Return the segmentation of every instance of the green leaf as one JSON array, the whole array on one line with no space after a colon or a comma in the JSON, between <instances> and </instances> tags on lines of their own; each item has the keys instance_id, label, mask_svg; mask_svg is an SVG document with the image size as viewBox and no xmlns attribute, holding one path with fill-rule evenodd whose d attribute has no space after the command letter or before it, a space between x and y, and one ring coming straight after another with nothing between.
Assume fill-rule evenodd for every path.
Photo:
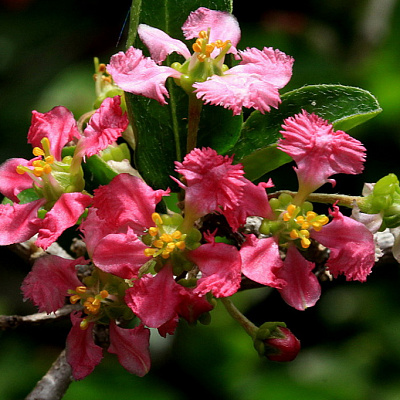
<instances>
[{"instance_id":1,"label":"green leaf","mask_svg":"<svg viewBox=\"0 0 400 400\"><path fill-rule=\"evenodd\" d=\"M174 162L182 160L186 153L187 122L188 114L188 95L169 78L166 86L169 93L168 105L161 106L157 101L132 94L126 93L128 111L136 141L136 145L134 157L135 167L148 184L154 188L165 188L170 187L172 191L179 191L177 184L170 179L170 175L176 176L174 169ZM162 30L172 37L184 41L191 49L191 43L185 42L181 27L190 13L200 7L232 12L232 0L179 0L159 1L155 7L154 2L134 0L132 4L129 34L127 45L142 49L145 55L149 55L148 50L139 39L136 32L139 24L143 23ZM198 136L198 146L209 146L221 153L228 151L236 142L239 136L242 123L241 117L233 117L232 113L220 107L204 106L201 114L200 129ZM164 64L169 65L176 61L183 62L183 57L176 54L169 55Z\"/></svg>"},{"instance_id":2,"label":"green leaf","mask_svg":"<svg viewBox=\"0 0 400 400\"><path fill-rule=\"evenodd\" d=\"M367 91L359 88L339 85L310 85L289 92L281 96L282 101L278 109L273 109L268 113L262 114L255 110L244 123L240 138L234 147L228 152L235 155L235 162L243 163L247 179L254 180L270 171L292 160L291 158L276 148L276 143L281 136L280 131L284 120L304 110L316 114L332 123L336 130L348 130L370 119L382 111L375 97Z\"/></svg>"}]
</instances>

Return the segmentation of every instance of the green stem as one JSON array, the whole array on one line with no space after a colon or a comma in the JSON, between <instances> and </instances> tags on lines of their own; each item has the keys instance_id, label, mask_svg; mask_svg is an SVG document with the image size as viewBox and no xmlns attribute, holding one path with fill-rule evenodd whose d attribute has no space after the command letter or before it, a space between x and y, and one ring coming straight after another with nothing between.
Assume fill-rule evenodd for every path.
<instances>
[{"instance_id":1,"label":"green stem","mask_svg":"<svg viewBox=\"0 0 400 400\"><path fill-rule=\"evenodd\" d=\"M315 202L319 203L330 204L337 202L338 205L345 206L351 208L353 207L355 202L360 207L364 202L365 197L361 196L352 196L337 194L312 193L311 193L307 196L307 200L311 202ZM281 193L291 194L289 195L294 196L298 193L286 190L282 190L269 195L269 197L278 197Z\"/></svg>"},{"instance_id":2,"label":"green stem","mask_svg":"<svg viewBox=\"0 0 400 400\"><path fill-rule=\"evenodd\" d=\"M201 113L203 102L196 97L194 93L190 93L189 96L188 124L187 147L187 154L197 146L197 136L198 132Z\"/></svg>"},{"instance_id":3,"label":"green stem","mask_svg":"<svg viewBox=\"0 0 400 400\"><path fill-rule=\"evenodd\" d=\"M244 329L249 335L250 336L254 339L259 328L255 325L240 312L232 302L229 298L223 298L223 297L219 299L225 307L228 312Z\"/></svg>"}]
</instances>

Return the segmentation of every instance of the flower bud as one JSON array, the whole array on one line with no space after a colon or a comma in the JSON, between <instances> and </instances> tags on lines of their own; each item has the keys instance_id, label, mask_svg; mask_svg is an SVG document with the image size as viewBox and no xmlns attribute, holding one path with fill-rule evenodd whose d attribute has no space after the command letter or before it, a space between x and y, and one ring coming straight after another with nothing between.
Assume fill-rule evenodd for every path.
<instances>
[{"instance_id":1,"label":"flower bud","mask_svg":"<svg viewBox=\"0 0 400 400\"><path fill-rule=\"evenodd\" d=\"M285 362L294 360L299 352L301 347L300 342L292 332L282 323L267 322L260 327L258 332L254 341L254 345L259 354L265 356L272 361Z\"/></svg>"}]
</instances>

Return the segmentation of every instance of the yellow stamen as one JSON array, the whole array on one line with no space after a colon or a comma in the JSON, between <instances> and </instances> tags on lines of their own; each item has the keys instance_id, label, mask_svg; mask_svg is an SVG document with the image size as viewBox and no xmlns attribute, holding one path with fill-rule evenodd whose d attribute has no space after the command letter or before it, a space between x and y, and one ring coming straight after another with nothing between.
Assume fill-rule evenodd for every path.
<instances>
[{"instance_id":1,"label":"yellow stamen","mask_svg":"<svg viewBox=\"0 0 400 400\"><path fill-rule=\"evenodd\" d=\"M16 171L17 173L22 175L23 174L26 172L26 167L24 167L20 165L18 165L16 169Z\"/></svg>"},{"instance_id":2,"label":"yellow stamen","mask_svg":"<svg viewBox=\"0 0 400 400\"><path fill-rule=\"evenodd\" d=\"M164 244L164 241L159 239L157 241L156 239L153 243L153 246L160 249L163 248Z\"/></svg>"},{"instance_id":3,"label":"yellow stamen","mask_svg":"<svg viewBox=\"0 0 400 400\"><path fill-rule=\"evenodd\" d=\"M156 253L157 249L153 248L147 248L144 250L144 254L147 256L152 256Z\"/></svg>"},{"instance_id":4,"label":"yellow stamen","mask_svg":"<svg viewBox=\"0 0 400 400\"><path fill-rule=\"evenodd\" d=\"M44 172L42 167L35 167L33 171L32 171L35 176L40 177L43 175L43 171Z\"/></svg>"},{"instance_id":5,"label":"yellow stamen","mask_svg":"<svg viewBox=\"0 0 400 400\"><path fill-rule=\"evenodd\" d=\"M170 253L166 251L165 251L161 254L162 258L166 259L170 257Z\"/></svg>"},{"instance_id":6,"label":"yellow stamen","mask_svg":"<svg viewBox=\"0 0 400 400\"><path fill-rule=\"evenodd\" d=\"M32 150L33 154L33 155L38 156L43 156L45 155L44 151L40 148L38 147L34 147L33 152Z\"/></svg>"},{"instance_id":7,"label":"yellow stamen","mask_svg":"<svg viewBox=\"0 0 400 400\"><path fill-rule=\"evenodd\" d=\"M78 295L74 295L70 297L70 302L71 304L75 304L82 298Z\"/></svg>"},{"instance_id":8,"label":"yellow stamen","mask_svg":"<svg viewBox=\"0 0 400 400\"><path fill-rule=\"evenodd\" d=\"M87 288L84 286L78 286L77 288L76 286L76 290L75 288L76 293L80 294L84 294L86 292Z\"/></svg>"},{"instance_id":9,"label":"yellow stamen","mask_svg":"<svg viewBox=\"0 0 400 400\"><path fill-rule=\"evenodd\" d=\"M158 234L159 230L157 227L150 227L148 232L149 232L150 235L154 237L155 236Z\"/></svg>"},{"instance_id":10,"label":"yellow stamen","mask_svg":"<svg viewBox=\"0 0 400 400\"><path fill-rule=\"evenodd\" d=\"M183 241L178 241L180 242L176 242L176 247L181 250L185 249L186 245L187 244Z\"/></svg>"},{"instance_id":11,"label":"yellow stamen","mask_svg":"<svg viewBox=\"0 0 400 400\"><path fill-rule=\"evenodd\" d=\"M104 299L108 297L109 293L107 290L103 290L99 293L100 295L103 299Z\"/></svg>"},{"instance_id":12,"label":"yellow stamen","mask_svg":"<svg viewBox=\"0 0 400 400\"><path fill-rule=\"evenodd\" d=\"M161 235L160 238L163 242L168 243L173 241L173 239L171 235L165 233Z\"/></svg>"},{"instance_id":13,"label":"yellow stamen","mask_svg":"<svg viewBox=\"0 0 400 400\"><path fill-rule=\"evenodd\" d=\"M153 213L152 216L152 218L153 222L159 225L162 225L163 223L161 216L157 213Z\"/></svg>"},{"instance_id":14,"label":"yellow stamen","mask_svg":"<svg viewBox=\"0 0 400 400\"><path fill-rule=\"evenodd\" d=\"M197 42L193 44L192 47L193 51L199 53L203 50L202 49L201 44L200 46Z\"/></svg>"},{"instance_id":15,"label":"yellow stamen","mask_svg":"<svg viewBox=\"0 0 400 400\"><path fill-rule=\"evenodd\" d=\"M200 31L199 34L199 38L204 39L208 39L208 35L207 31L203 30L204 31Z\"/></svg>"},{"instance_id":16,"label":"yellow stamen","mask_svg":"<svg viewBox=\"0 0 400 400\"><path fill-rule=\"evenodd\" d=\"M176 239L180 239L182 237L182 233L178 230L176 231L171 235L174 240Z\"/></svg>"},{"instance_id":17,"label":"yellow stamen","mask_svg":"<svg viewBox=\"0 0 400 400\"><path fill-rule=\"evenodd\" d=\"M85 330L88 328L89 323L87 319L86 318L84 319L80 322L80 329Z\"/></svg>"},{"instance_id":18,"label":"yellow stamen","mask_svg":"<svg viewBox=\"0 0 400 400\"><path fill-rule=\"evenodd\" d=\"M51 173L52 169L52 168L49 164L45 164L43 167L43 171L46 175L47 174Z\"/></svg>"},{"instance_id":19,"label":"yellow stamen","mask_svg":"<svg viewBox=\"0 0 400 400\"><path fill-rule=\"evenodd\" d=\"M52 155L48 155L50 156L46 156L45 159L46 163L50 164L54 163L54 156Z\"/></svg>"}]
</instances>

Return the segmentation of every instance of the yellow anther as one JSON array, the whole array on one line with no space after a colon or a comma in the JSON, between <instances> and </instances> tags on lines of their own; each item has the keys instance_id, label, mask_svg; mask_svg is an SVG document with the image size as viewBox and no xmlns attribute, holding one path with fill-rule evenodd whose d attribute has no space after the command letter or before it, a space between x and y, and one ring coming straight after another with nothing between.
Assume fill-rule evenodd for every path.
<instances>
[{"instance_id":1,"label":"yellow anther","mask_svg":"<svg viewBox=\"0 0 400 400\"><path fill-rule=\"evenodd\" d=\"M54 156L52 155L47 156L45 158L45 162L49 164L55 163L54 162Z\"/></svg>"},{"instance_id":2,"label":"yellow anther","mask_svg":"<svg viewBox=\"0 0 400 400\"><path fill-rule=\"evenodd\" d=\"M317 217L317 214L316 213L312 211L309 211L306 213L306 217L307 221L311 221Z\"/></svg>"},{"instance_id":3,"label":"yellow anther","mask_svg":"<svg viewBox=\"0 0 400 400\"><path fill-rule=\"evenodd\" d=\"M76 293L80 294L84 294L86 292L87 288L84 286L78 286L77 288L76 286L76 290L75 288Z\"/></svg>"},{"instance_id":4,"label":"yellow anther","mask_svg":"<svg viewBox=\"0 0 400 400\"><path fill-rule=\"evenodd\" d=\"M45 164L43 167L43 171L46 175L47 174L51 173L52 169L52 168L49 164Z\"/></svg>"},{"instance_id":5,"label":"yellow anther","mask_svg":"<svg viewBox=\"0 0 400 400\"><path fill-rule=\"evenodd\" d=\"M165 250L169 252L171 252L175 249L176 245L177 244L170 242L172 243L168 243Z\"/></svg>"},{"instance_id":6,"label":"yellow anther","mask_svg":"<svg viewBox=\"0 0 400 400\"><path fill-rule=\"evenodd\" d=\"M70 297L70 302L71 304L75 304L82 298L78 295L74 295Z\"/></svg>"},{"instance_id":7,"label":"yellow anther","mask_svg":"<svg viewBox=\"0 0 400 400\"><path fill-rule=\"evenodd\" d=\"M168 243L173 241L173 239L171 235L165 233L161 235L160 238L163 242Z\"/></svg>"},{"instance_id":8,"label":"yellow anther","mask_svg":"<svg viewBox=\"0 0 400 400\"><path fill-rule=\"evenodd\" d=\"M43 163L43 161L41 160L36 160L32 162L32 166L35 167L42 167Z\"/></svg>"},{"instance_id":9,"label":"yellow anther","mask_svg":"<svg viewBox=\"0 0 400 400\"><path fill-rule=\"evenodd\" d=\"M38 147L34 147L32 153L33 151L33 155L38 156L43 156L45 155L44 151L40 148Z\"/></svg>"},{"instance_id":10,"label":"yellow anther","mask_svg":"<svg viewBox=\"0 0 400 400\"><path fill-rule=\"evenodd\" d=\"M86 330L88 327L89 323L87 319L86 318L84 319L80 322L80 329L82 330Z\"/></svg>"},{"instance_id":11,"label":"yellow anther","mask_svg":"<svg viewBox=\"0 0 400 400\"><path fill-rule=\"evenodd\" d=\"M160 249L163 248L165 243L162 240L158 239L159 240L156 240L153 242L153 246Z\"/></svg>"},{"instance_id":12,"label":"yellow anther","mask_svg":"<svg viewBox=\"0 0 400 400\"><path fill-rule=\"evenodd\" d=\"M100 295L103 299L104 299L108 297L109 293L107 290L103 290L99 293Z\"/></svg>"},{"instance_id":13,"label":"yellow anther","mask_svg":"<svg viewBox=\"0 0 400 400\"><path fill-rule=\"evenodd\" d=\"M178 241L180 242L176 242L176 247L181 250L185 249L186 246L185 241Z\"/></svg>"},{"instance_id":14,"label":"yellow anther","mask_svg":"<svg viewBox=\"0 0 400 400\"><path fill-rule=\"evenodd\" d=\"M302 238L301 240L301 244L303 248L308 248L310 246L311 242L308 238Z\"/></svg>"},{"instance_id":15,"label":"yellow anther","mask_svg":"<svg viewBox=\"0 0 400 400\"><path fill-rule=\"evenodd\" d=\"M148 232L151 236L155 237L158 233L159 231L158 227L150 227Z\"/></svg>"},{"instance_id":16,"label":"yellow anther","mask_svg":"<svg viewBox=\"0 0 400 400\"><path fill-rule=\"evenodd\" d=\"M101 301L102 300L96 297L92 302L92 306L96 307L96 309L99 305L100 307Z\"/></svg>"},{"instance_id":17,"label":"yellow anther","mask_svg":"<svg viewBox=\"0 0 400 400\"><path fill-rule=\"evenodd\" d=\"M153 222L159 225L163 224L163 222L161 216L157 213L153 213L151 217L152 217Z\"/></svg>"},{"instance_id":18,"label":"yellow anther","mask_svg":"<svg viewBox=\"0 0 400 400\"><path fill-rule=\"evenodd\" d=\"M207 44L205 50L206 53L211 54L214 49L215 49L215 44L213 43L209 43L211 44Z\"/></svg>"},{"instance_id":19,"label":"yellow anther","mask_svg":"<svg viewBox=\"0 0 400 400\"><path fill-rule=\"evenodd\" d=\"M182 237L182 233L178 230L176 231L171 235L173 239L180 239Z\"/></svg>"},{"instance_id":20,"label":"yellow anther","mask_svg":"<svg viewBox=\"0 0 400 400\"><path fill-rule=\"evenodd\" d=\"M33 172L34 175L38 177L41 177L43 175L43 171L44 172L42 167L35 167L32 172Z\"/></svg>"},{"instance_id":21,"label":"yellow anther","mask_svg":"<svg viewBox=\"0 0 400 400\"><path fill-rule=\"evenodd\" d=\"M198 61L200 62L204 62L207 58L208 57L204 54L199 54L197 57Z\"/></svg>"},{"instance_id":22,"label":"yellow anther","mask_svg":"<svg viewBox=\"0 0 400 400\"><path fill-rule=\"evenodd\" d=\"M106 70L106 65L104 63L100 63L98 68L99 72L105 72Z\"/></svg>"},{"instance_id":23,"label":"yellow anther","mask_svg":"<svg viewBox=\"0 0 400 400\"><path fill-rule=\"evenodd\" d=\"M170 257L170 252L164 251L164 253L163 251L161 255L162 257L162 258L166 259Z\"/></svg>"},{"instance_id":24,"label":"yellow anther","mask_svg":"<svg viewBox=\"0 0 400 400\"><path fill-rule=\"evenodd\" d=\"M147 248L144 250L144 254L147 256L152 256L156 253L157 249L153 248Z\"/></svg>"},{"instance_id":25,"label":"yellow anther","mask_svg":"<svg viewBox=\"0 0 400 400\"><path fill-rule=\"evenodd\" d=\"M16 169L16 171L17 173L22 175L23 174L26 172L26 167L24 167L20 165L18 165Z\"/></svg>"},{"instance_id":26,"label":"yellow anther","mask_svg":"<svg viewBox=\"0 0 400 400\"><path fill-rule=\"evenodd\" d=\"M299 238L299 232L297 230L293 229L290 233L291 234L289 234L292 239L296 239Z\"/></svg>"},{"instance_id":27,"label":"yellow anther","mask_svg":"<svg viewBox=\"0 0 400 400\"><path fill-rule=\"evenodd\" d=\"M198 36L200 37L198 38L204 39L208 39L208 35L207 31L203 30L201 31L200 31Z\"/></svg>"},{"instance_id":28,"label":"yellow anther","mask_svg":"<svg viewBox=\"0 0 400 400\"><path fill-rule=\"evenodd\" d=\"M193 44L192 47L193 51L196 52L200 53L202 50L202 46L197 43L199 42L197 42Z\"/></svg>"}]
</instances>

